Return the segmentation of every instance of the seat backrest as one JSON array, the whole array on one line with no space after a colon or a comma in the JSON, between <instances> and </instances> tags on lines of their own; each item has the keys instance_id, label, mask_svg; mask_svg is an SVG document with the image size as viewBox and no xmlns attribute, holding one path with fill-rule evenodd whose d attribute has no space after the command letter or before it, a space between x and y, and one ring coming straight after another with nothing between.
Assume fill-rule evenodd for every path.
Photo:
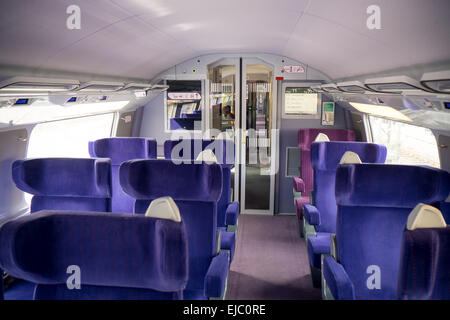
<instances>
[{"instance_id":1,"label":"seat backrest","mask_svg":"<svg viewBox=\"0 0 450 320\"><path fill-rule=\"evenodd\" d=\"M38 159L20 160L15 161L12 165L12 174L13 180L18 188L23 191L33 195L30 209L32 213L41 210L62 210L85 211L93 211L106 212L110 211L111 194L110 177L110 159L59 158L36 158Z\"/></svg>"},{"instance_id":2,"label":"seat backrest","mask_svg":"<svg viewBox=\"0 0 450 320\"><path fill-rule=\"evenodd\" d=\"M337 260L342 264L353 283L356 299L397 299L397 283L402 232L410 212L418 203L433 204L447 198L450 190L450 174L443 170L422 166L370 164L345 164L338 167L336 174L336 200L338 209L337 214L336 237Z\"/></svg>"},{"instance_id":3,"label":"seat backrest","mask_svg":"<svg viewBox=\"0 0 450 320\"><path fill-rule=\"evenodd\" d=\"M180 293L185 288L188 278L188 258L187 238L184 223L146 217L142 215L132 215L111 213L54 211L42 211L35 214L22 217L4 224L0 230L0 265L8 274L43 286L35 292L35 299L43 298L50 299L90 298L99 299L108 298L114 290L122 291L130 289L131 294L140 288L143 295L150 290L159 291L162 298L170 299L169 293ZM68 278L79 270L79 279L80 289L69 290L66 284L76 285L76 281ZM155 299L159 295L153 292ZM93 286L99 289L92 290Z\"/></svg>"},{"instance_id":4,"label":"seat backrest","mask_svg":"<svg viewBox=\"0 0 450 320\"><path fill-rule=\"evenodd\" d=\"M316 231L323 232L335 233L336 229L336 215L337 209L335 197L335 185L336 169L345 153L350 151L356 154L363 163L384 163L386 156L386 147L378 144L361 142L313 142L311 145L311 162L314 174L314 185L313 202L321 214L321 221L320 225L316 227Z\"/></svg>"},{"instance_id":5,"label":"seat backrest","mask_svg":"<svg viewBox=\"0 0 450 320\"><path fill-rule=\"evenodd\" d=\"M450 226L440 228L420 228L413 230L403 230L400 260L398 290L398 298L412 300L428 300L432 299L445 300L450 299Z\"/></svg>"},{"instance_id":6,"label":"seat backrest","mask_svg":"<svg viewBox=\"0 0 450 320\"><path fill-rule=\"evenodd\" d=\"M222 166L223 174L223 192L218 203L218 226L222 227L226 227L226 218L225 213L228 205L231 199L231 169L234 163L235 150L234 141L227 139L204 140L198 139L184 140L167 140L164 144L164 153L166 159L170 159L181 160L192 163L201 161L195 161L204 150L211 150L214 154L218 163Z\"/></svg>"},{"instance_id":7,"label":"seat backrest","mask_svg":"<svg viewBox=\"0 0 450 320\"><path fill-rule=\"evenodd\" d=\"M111 206L111 212L128 213L132 213L133 211L134 200L123 191L120 185L118 176L120 164L125 161L135 159L155 159L157 156L157 143L155 139L151 139L135 137L117 137L113 138L107 138L89 142L89 152L92 157L107 158L111 159L111 185L112 189Z\"/></svg>"},{"instance_id":8,"label":"seat backrest","mask_svg":"<svg viewBox=\"0 0 450 320\"><path fill-rule=\"evenodd\" d=\"M298 146L301 151L301 158L300 169L301 177L304 182L305 186L305 192L308 196L313 189L313 172L310 159L310 150L312 142L316 139L317 135L320 133L326 134L331 141L355 141L355 135L354 131L345 129L323 129L319 128L317 129L310 128L306 129L298 129Z\"/></svg>"},{"instance_id":9,"label":"seat backrest","mask_svg":"<svg viewBox=\"0 0 450 320\"><path fill-rule=\"evenodd\" d=\"M187 289L192 290L204 290L204 279L212 259L216 253L217 207L217 202L222 192L222 170L219 164L175 164L170 160L132 160L123 163L120 169L120 182L125 192L135 199L135 213L144 214L152 201L157 198L170 196L174 200L178 207L188 235L189 259L189 278Z\"/></svg>"}]
</instances>

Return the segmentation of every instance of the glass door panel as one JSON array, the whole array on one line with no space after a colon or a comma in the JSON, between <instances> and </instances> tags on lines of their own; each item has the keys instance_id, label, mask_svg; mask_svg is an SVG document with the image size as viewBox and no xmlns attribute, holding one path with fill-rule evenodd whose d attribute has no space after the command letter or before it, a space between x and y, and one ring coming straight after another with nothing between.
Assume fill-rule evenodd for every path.
<instances>
[{"instance_id":1,"label":"glass door panel","mask_svg":"<svg viewBox=\"0 0 450 320\"><path fill-rule=\"evenodd\" d=\"M272 162L271 158L272 152L272 138L271 134L272 124L272 90L273 72L272 68L262 63L260 65L254 58L247 62L244 58L243 69L243 77L245 80L243 84L245 87L242 102L243 109L242 116L242 123L244 136L242 150L243 155L242 159L244 167L241 183L243 194L241 197L241 205L243 209L243 213L273 213L273 181L274 177L271 173Z\"/></svg>"}]
</instances>

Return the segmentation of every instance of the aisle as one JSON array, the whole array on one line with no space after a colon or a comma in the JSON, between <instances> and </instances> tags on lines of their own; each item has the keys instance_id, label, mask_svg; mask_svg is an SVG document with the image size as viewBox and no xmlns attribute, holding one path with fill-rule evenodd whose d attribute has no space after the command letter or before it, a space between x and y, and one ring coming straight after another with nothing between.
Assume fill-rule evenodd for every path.
<instances>
[{"instance_id":1,"label":"aisle","mask_svg":"<svg viewBox=\"0 0 450 320\"><path fill-rule=\"evenodd\" d=\"M228 280L227 300L240 299L321 299L320 289L314 289L310 278L306 245L304 240L298 237L296 216L274 216L240 215L239 221L237 247Z\"/></svg>"}]
</instances>

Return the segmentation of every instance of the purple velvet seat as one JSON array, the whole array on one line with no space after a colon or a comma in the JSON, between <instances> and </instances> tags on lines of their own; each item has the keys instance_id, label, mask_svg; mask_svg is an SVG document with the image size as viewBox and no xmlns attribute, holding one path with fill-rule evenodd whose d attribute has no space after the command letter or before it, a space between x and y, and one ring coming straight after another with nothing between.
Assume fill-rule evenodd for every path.
<instances>
[{"instance_id":1,"label":"purple velvet seat","mask_svg":"<svg viewBox=\"0 0 450 320\"><path fill-rule=\"evenodd\" d=\"M327 135L331 141L355 141L355 136L354 131L345 129L328 129L316 128L318 129L309 128L307 129L299 129L298 134L298 146L301 151L301 164L300 162L301 177L297 178L294 178L294 191L302 193L302 198L305 197L305 199L301 201L296 199L296 211L298 219L303 219L303 204L310 203L309 195L313 189L313 170L311 164L310 157L311 145L319 133L323 133ZM304 186L300 189L295 189L296 186Z\"/></svg>"},{"instance_id":2,"label":"purple velvet seat","mask_svg":"<svg viewBox=\"0 0 450 320\"><path fill-rule=\"evenodd\" d=\"M234 142L230 140L207 140L194 139L190 140L167 140L164 144L164 153L166 159L171 159L193 163L194 161L203 150L209 149L213 151L219 163L222 167L223 175L223 191L218 203L218 226L222 231L222 248L230 251L232 261L234 256L235 244L235 234L240 207L238 202L231 202L231 169L234 163Z\"/></svg>"},{"instance_id":3,"label":"purple velvet seat","mask_svg":"<svg viewBox=\"0 0 450 320\"><path fill-rule=\"evenodd\" d=\"M34 299L180 299L188 280L188 258L187 237L184 223L146 217L142 215L133 215L110 213L55 211L40 211L40 212L13 220L3 225L0 230L0 265L8 274L37 284L34 294ZM75 286L76 280L73 276L77 267L79 271L79 288L68 289L67 283Z\"/></svg>"},{"instance_id":4,"label":"purple velvet seat","mask_svg":"<svg viewBox=\"0 0 450 320\"><path fill-rule=\"evenodd\" d=\"M157 144L155 139L151 139L134 137L129 138L125 137L110 138L100 139L89 143L89 152L91 157L106 158L111 158L111 185L112 189L111 206L111 212L128 213L132 213L133 211L134 200L125 193L120 186L119 177L118 178L120 164L127 160L138 159L155 159L157 156Z\"/></svg>"},{"instance_id":5,"label":"purple velvet seat","mask_svg":"<svg viewBox=\"0 0 450 320\"><path fill-rule=\"evenodd\" d=\"M140 214L145 213L151 201L160 197L170 196L177 204L188 235L189 263L189 280L185 292L185 298L192 299L204 299L212 297L221 297L225 289L225 283L228 273L229 253L218 250L220 242L216 240L217 230L217 204L222 192L222 167L217 164L175 164L170 160L132 160L122 163L120 170L120 182L125 192L135 199L135 213Z\"/></svg>"},{"instance_id":6,"label":"purple velvet seat","mask_svg":"<svg viewBox=\"0 0 450 320\"><path fill-rule=\"evenodd\" d=\"M311 146L311 161L314 172L314 194L313 192L315 206L308 204L304 204L304 214L306 234L309 260L312 272L314 285L318 286L320 272L313 269L320 269L321 254L328 254L330 250L330 234L336 233L336 215L337 209L335 197L335 189L339 188L339 185L335 184L336 170L343 155L348 151L356 153L363 163L384 163L387 150L385 146L371 143L359 142L313 142Z\"/></svg>"},{"instance_id":7,"label":"purple velvet seat","mask_svg":"<svg viewBox=\"0 0 450 320\"><path fill-rule=\"evenodd\" d=\"M31 213L41 210L62 210L110 212L111 193L110 182L110 159L56 158L37 158L39 159L19 160L15 161L12 166L12 174L13 180L18 188L23 191L34 195L31 202Z\"/></svg>"},{"instance_id":8,"label":"purple velvet seat","mask_svg":"<svg viewBox=\"0 0 450 320\"><path fill-rule=\"evenodd\" d=\"M398 295L400 299L417 300L450 300L450 225L445 228L434 228L410 230L404 229L402 239L401 256L399 272Z\"/></svg>"},{"instance_id":9,"label":"purple velvet seat","mask_svg":"<svg viewBox=\"0 0 450 320\"><path fill-rule=\"evenodd\" d=\"M450 174L443 170L422 166L370 164L348 164L339 166L336 173L336 200L338 208L335 245L337 253L335 257L324 256L322 271L327 287L335 299L398 299L397 281L399 272L400 256L403 230L412 209L419 203L423 203L432 205L447 198L450 191Z\"/></svg>"}]
</instances>

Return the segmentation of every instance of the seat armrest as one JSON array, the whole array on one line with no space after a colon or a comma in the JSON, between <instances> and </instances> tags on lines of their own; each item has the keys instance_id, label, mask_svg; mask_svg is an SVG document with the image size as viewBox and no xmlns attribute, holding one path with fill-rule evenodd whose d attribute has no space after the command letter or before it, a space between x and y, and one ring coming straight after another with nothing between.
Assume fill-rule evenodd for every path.
<instances>
[{"instance_id":1,"label":"seat armrest","mask_svg":"<svg viewBox=\"0 0 450 320\"><path fill-rule=\"evenodd\" d=\"M313 205L305 204L303 207L303 215L306 220L309 224L313 226L317 226L321 224L320 214L319 210L314 206Z\"/></svg>"},{"instance_id":2,"label":"seat armrest","mask_svg":"<svg viewBox=\"0 0 450 320\"><path fill-rule=\"evenodd\" d=\"M233 202L229 204L226 211L226 225L228 226L232 225L236 225L238 219L240 207L238 202Z\"/></svg>"},{"instance_id":3,"label":"seat armrest","mask_svg":"<svg viewBox=\"0 0 450 320\"><path fill-rule=\"evenodd\" d=\"M353 284L345 270L342 265L336 262L332 257L327 255L323 257L322 273L326 284L334 299L339 300L354 300L355 298L354 288Z\"/></svg>"},{"instance_id":4,"label":"seat armrest","mask_svg":"<svg viewBox=\"0 0 450 320\"><path fill-rule=\"evenodd\" d=\"M211 298L220 298L224 297L226 288L226 282L228 274L229 268L229 253L225 251L221 251L218 255L213 258L207 272L205 279L205 291L206 297Z\"/></svg>"},{"instance_id":5,"label":"seat armrest","mask_svg":"<svg viewBox=\"0 0 450 320\"><path fill-rule=\"evenodd\" d=\"M301 178L297 177L293 177L293 188L296 192L300 192L304 193L305 191L305 186L304 182Z\"/></svg>"}]
</instances>

